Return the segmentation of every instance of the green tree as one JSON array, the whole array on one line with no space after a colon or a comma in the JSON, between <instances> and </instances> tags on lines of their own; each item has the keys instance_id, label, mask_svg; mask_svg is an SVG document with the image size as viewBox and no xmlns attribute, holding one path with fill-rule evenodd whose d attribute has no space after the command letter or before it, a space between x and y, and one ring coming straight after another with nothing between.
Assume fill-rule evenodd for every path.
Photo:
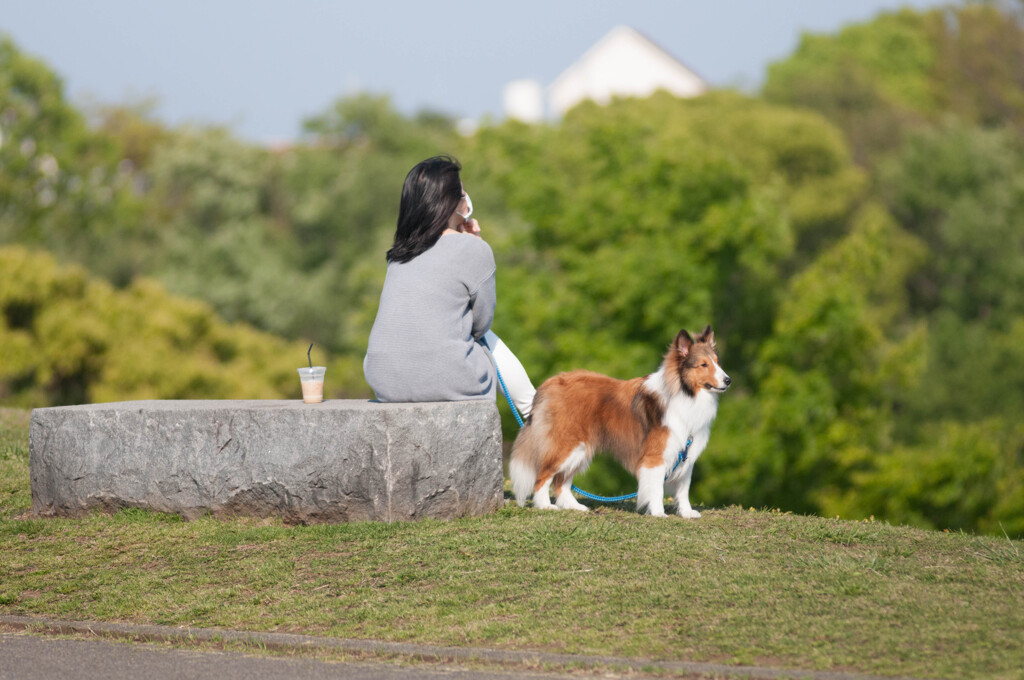
<instances>
[{"instance_id":1,"label":"green tree","mask_svg":"<svg viewBox=\"0 0 1024 680\"><path fill-rule=\"evenodd\" d=\"M895 402L901 393L917 382L924 367L920 360L927 329L907 318L906 282L925 258L925 249L919 241L904 231L879 206L867 206L856 216L851 232L789 281L771 336L764 341L754 371L761 377L755 403L743 405L730 417L727 402L720 425L723 453L709 459L706 468L710 497L717 502L729 501L757 505L776 505L804 512L820 512L834 496L849 488L852 473L870 466L874 453L891 449ZM730 470L742 471L740 480Z\"/></svg>"},{"instance_id":2,"label":"green tree","mask_svg":"<svg viewBox=\"0 0 1024 680\"><path fill-rule=\"evenodd\" d=\"M0 403L26 407L134 399L241 398L297 398L300 392L295 369L305 361L306 345L302 342L288 342L240 324L225 324L205 303L170 296L153 280L140 278L121 291L77 266L59 266L52 256L13 245L0 250ZM323 363L324 355L318 350L313 360Z\"/></svg>"},{"instance_id":3,"label":"green tree","mask_svg":"<svg viewBox=\"0 0 1024 680\"><path fill-rule=\"evenodd\" d=\"M899 221L927 244L933 256L914 282L915 306L920 312L930 313L940 309L951 311L964 320L988 319L1004 327L1007 321L1024 313L1024 299L1019 292L1024 288L1024 141L1007 128L986 130L953 122L912 133L900 150L880 166L880 192Z\"/></svg>"},{"instance_id":4,"label":"green tree","mask_svg":"<svg viewBox=\"0 0 1024 680\"><path fill-rule=\"evenodd\" d=\"M935 529L960 529L1016 537L1024 536L1024 466L1020 463L1024 449L1024 429L1016 418L1009 420L996 417L967 422L940 421L928 426L921 446L899 444L878 456L873 465L854 473L851 488L841 495L830 499L825 508L826 512L854 516L876 515L894 523L907 523Z\"/></svg>"},{"instance_id":5,"label":"green tree","mask_svg":"<svg viewBox=\"0 0 1024 680\"><path fill-rule=\"evenodd\" d=\"M929 246L929 259L912 279L911 298L914 314L929 320L929 341L923 356L928 364L918 389L908 390L900 399L904 416L899 423L901 439L914 447L943 446L951 432L969 431L982 421L994 432L1006 432L1007 424L1016 422L1024 405L1024 302L1020 293L1024 284L1024 148L1010 128L986 130L953 123L910 135L903 148L883 165L880 172L885 197L898 219ZM989 461L985 442L979 439L965 460ZM960 454L970 449L968 438L958 438ZM995 439L1008 447L1014 436L1000 434ZM1000 451L1011 462L1020 452Z\"/></svg>"},{"instance_id":6,"label":"green tree","mask_svg":"<svg viewBox=\"0 0 1024 680\"><path fill-rule=\"evenodd\" d=\"M908 9L882 14L870 22L848 26L835 35L804 34L795 54L770 66L763 91L765 97L774 102L818 110L841 127L848 137L857 160L868 164L898 145L904 134L926 122L936 122L951 114L970 123L988 126L1008 124L1024 132L1024 27L1019 16L993 3L979 3L920 12Z\"/></svg>"},{"instance_id":7,"label":"green tree","mask_svg":"<svg viewBox=\"0 0 1024 680\"><path fill-rule=\"evenodd\" d=\"M17 242L50 249L62 259L103 263L106 267L103 273L113 275L120 265L111 254L111 243L117 243L131 233L141 206L132 190L132 174L118 164L120 159L116 145L109 139L92 131L81 113L65 100L62 81L43 63L21 53L9 38L0 38L0 244Z\"/></svg>"},{"instance_id":8,"label":"green tree","mask_svg":"<svg viewBox=\"0 0 1024 680\"><path fill-rule=\"evenodd\" d=\"M483 130L467 143L464 155L473 170L467 176L502 189L498 205L481 204L481 214L504 216L517 213L527 225L512 223L513 240L499 248L500 321L534 373L543 376L572 367L589 366L627 377L653 369L661 350L682 326L699 327L713 321L737 372L744 374L761 338L770 332L777 291L773 285L788 267L796 266L816 244L838 238L865 185L837 131L816 115L790 111L726 93L686 102L662 93L646 100L621 100L607 107L582 104L555 127L527 127L517 122Z\"/></svg>"}]
</instances>

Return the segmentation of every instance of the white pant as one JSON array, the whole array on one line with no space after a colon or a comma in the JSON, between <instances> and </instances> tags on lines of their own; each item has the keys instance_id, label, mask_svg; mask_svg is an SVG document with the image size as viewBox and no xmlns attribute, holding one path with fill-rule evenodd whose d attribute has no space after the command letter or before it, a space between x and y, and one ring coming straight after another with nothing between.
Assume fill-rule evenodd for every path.
<instances>
[{"instance_id":1,"label":"white pant","mask_svg":"<svg viewBox=\"0 0 1024 680\"><path fill-rule=\"evenodd\" d=\"M489 330L482 340L485 346L489 349L512 400L524 420L531 412L533 400L536 391L530 379L523 366L511 351L499 337ZM504 393L499 382L499 391Z\"/></svg>"}]
</instances>

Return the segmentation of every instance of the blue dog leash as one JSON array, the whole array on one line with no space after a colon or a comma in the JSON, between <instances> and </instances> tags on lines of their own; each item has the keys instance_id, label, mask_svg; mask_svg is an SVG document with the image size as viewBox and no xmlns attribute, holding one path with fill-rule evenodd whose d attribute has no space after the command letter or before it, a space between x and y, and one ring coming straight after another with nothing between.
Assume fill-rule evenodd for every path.
<instances>
[{"instance_id":1,"label":"blue dog leash","mask_svg":"<svg viewBox=\"0 0 1024 680\"><path fill-rule=\"evenodd\" d=\"M609 503L629 500L637 497L637 492L625 495L608 497L596 495L579 488L573 483L570 488L575 492L582 496L592 500ZM510 408L520 428L524 427L525 424L511 398L499 370L497 376L503 392ZM692 438L687 440L685 447L679 453L676 461L673 467L666 476L666 481L675 471L687 458L689 449L692 442Z\"/></svg>"}]
</instances>

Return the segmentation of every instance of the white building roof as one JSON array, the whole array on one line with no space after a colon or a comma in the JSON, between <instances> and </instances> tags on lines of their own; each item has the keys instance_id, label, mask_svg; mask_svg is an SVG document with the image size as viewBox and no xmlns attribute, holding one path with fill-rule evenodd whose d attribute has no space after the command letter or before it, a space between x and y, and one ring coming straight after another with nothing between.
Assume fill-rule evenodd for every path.
<instances>
[{"instance_id":1,"label":"white building roof","mask_svg":"<svg viewBox=\"0 0 1024 680\"><path fill-rule=\"evenodd\" d=\"M548 88L548 99L552 115L560 116L581 101L591 99L600 104L608 103L613 96L645 97L662 88L680 97L695 97L709 90L707 83L682 63L635 29L620 25L608 33L559 76Z\"/></svg>"}]
</instances>

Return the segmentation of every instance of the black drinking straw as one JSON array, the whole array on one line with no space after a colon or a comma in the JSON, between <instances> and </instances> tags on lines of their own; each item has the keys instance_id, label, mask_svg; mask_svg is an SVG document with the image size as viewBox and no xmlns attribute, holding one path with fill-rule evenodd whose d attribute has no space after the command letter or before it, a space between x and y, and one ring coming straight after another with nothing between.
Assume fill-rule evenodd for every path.
<instances>
[{"instance_id":1,"label":"black drinking straw","mask_svg":"<svg viewBox=\"0 0 1024 680\"><path fill-rule=\"evenodd\" d=\"M309 362L309 366L312 370L312 366L310 354L313 344L312 342L307 351L307 358Z\"/></svg>"}]
</instances>

